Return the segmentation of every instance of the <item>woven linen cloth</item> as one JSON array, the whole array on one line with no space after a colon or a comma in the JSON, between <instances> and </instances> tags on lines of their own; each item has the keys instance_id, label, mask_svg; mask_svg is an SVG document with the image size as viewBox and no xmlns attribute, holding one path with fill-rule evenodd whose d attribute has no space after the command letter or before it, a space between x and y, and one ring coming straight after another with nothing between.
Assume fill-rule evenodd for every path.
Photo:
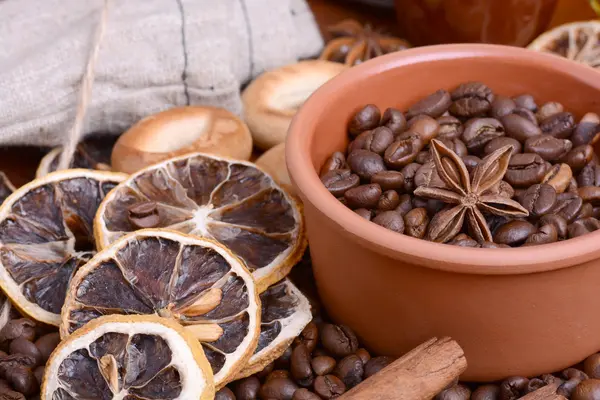
<instances>
[{"instance_id":1,"label":"woven linen cloth","mask_svg":"<svg viewBox=\"0 0 600 400\"><path fill-rule=\"evenodd\" d=\"M219 106L241 115L240 86L266 70L279 67L318 54L323 44L316 22L305 0L112 0L96 66L94 84L83 132L122 132L143 117L172 107L190 104ZM64 142L75 117L81 83L92 48L104 0L0 0L0 145L16 144L25 145L54 146Z\"/></svg>"}]
</instances>

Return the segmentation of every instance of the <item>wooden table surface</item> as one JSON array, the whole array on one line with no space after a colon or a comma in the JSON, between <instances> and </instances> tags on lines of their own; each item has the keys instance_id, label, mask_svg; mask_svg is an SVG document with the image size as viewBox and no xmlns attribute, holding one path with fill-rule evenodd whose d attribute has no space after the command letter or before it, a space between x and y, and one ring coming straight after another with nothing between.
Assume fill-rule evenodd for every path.
<instances>
[{"instance_id":1,"label":"wooden table surface","mask_svg":"<svg viewBox=\"0 0 600 400\"><path fill-rule=\"evenodd\" d=\"M346 0L307 0L313 11L323 34L327 37L326 27L347 18L354 18L363 23L367 23L388 33L395 34L397 31L394 10L369 7ZM23 147L14 147L10 148L0 148L0 170L6 172L15 185L19 186L29 181L33 178L38 163L44 153L42 149ZM560 0L552 23L552 27L568 21L591 19L596 17L586 0Z\"/></svg>"}]
</instances>

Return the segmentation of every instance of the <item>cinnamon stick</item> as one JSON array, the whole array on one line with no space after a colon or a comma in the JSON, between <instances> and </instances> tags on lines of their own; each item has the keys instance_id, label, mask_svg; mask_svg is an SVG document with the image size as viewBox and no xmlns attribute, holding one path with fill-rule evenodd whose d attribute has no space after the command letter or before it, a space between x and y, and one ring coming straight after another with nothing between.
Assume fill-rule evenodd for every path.
<instances>
[{"instance_id":1,"label":"cinnamon stick","mask_svg":"<svg viewBox=\"0 0 600 400\"><path fill-rule=\"evenodd\" d=\"M383 400L429 400L451 383L466 369L467 363L463 350L454 340L446 337L441 339L433 338L417 347L398 359L376 374L361 383L339 398L345 400L368 400L372 399Z\"/></svg>"},{"instance_id":2,"label":"cinnamon stick","mask_svg":"<svg viewBox=\"0 0 600 400\"><path fill-rule=\"evenodd\" d=\"M538 389L522 397L521 400L565 400L567 399L563 396L556 393L560 383L551 383Z\"/></svg>"}]
</instances>

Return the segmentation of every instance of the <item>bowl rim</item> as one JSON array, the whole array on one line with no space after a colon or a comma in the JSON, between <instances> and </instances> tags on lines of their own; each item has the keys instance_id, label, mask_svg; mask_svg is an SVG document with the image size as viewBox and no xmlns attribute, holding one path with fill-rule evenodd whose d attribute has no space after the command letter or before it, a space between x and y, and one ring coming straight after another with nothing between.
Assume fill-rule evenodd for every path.
<instances>
[{"instance_id":1,"label":"bowl rim","mask_svg":"<svg viewBox=\"0 0 600 400\"><path fill-rule=\"evenodd\" d=\"M488 249L466 248L431 242L396 233L365 220L331 196L322 184L312 164L310 150L311 138L322 110L321 104L327 103L340 96L345 87L379 73L409 65L442 60L484 57L515 60L554 70L563 75L586 82L598 81L598 88L600 92L600 73L589 66L573 62L559 56L510 46L483 44L451 44L419 47L382 56L348 69L323 85L310 96L292 120L286 142L286 162L291 180L302 200L309 203L343 232L352 236L360 243L394 258L399 258L427 268L469 274L502 275L525 274L555 270L576 265L600 258L600 231L567 240L546 245L505 249ZM553 251L548 251L551 244Z\"/></svg>"}]
</instances>

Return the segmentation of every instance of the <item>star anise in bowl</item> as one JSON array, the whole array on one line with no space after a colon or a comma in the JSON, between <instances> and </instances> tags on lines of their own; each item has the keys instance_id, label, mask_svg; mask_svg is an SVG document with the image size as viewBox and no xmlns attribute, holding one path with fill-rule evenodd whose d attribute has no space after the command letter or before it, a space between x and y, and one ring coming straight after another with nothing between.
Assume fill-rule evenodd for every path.
<instances>
[{"instance_id":1,"label":"star anise in bowl","mask_svg":"<svg viewBox=\"0 0 600 400\"><path fill-rule=\"evenodd\" d=\"M483 213L514 218L529 216L528 211L519 203L493 190L503 178L507 170L512 151L512 146L503 147L486 156L475 168L471 177L462 159L440 141L433 139L430 145L430 149L437 173L448 188L421 186L415 189L414 194L421 197L440 200L450 205L435 215L428 226L427 239L432 241L444 243L456 236L461 230L466 218L471 236L480 243L487 242L493 242L492 234Z\"/></svg>"},{"instance_id":2,"label":"star anise in bowl","mask_svg":"<svg viewBox=\"0 0 600 400\"><path fill-rule=\"evenodd\" d=\"M362 25L357 21L349 19L328 28L329 33L334 37L328 43L321 54L320 59L338 62L351 66L355 65L381 55L410 48L411 46L406 40L386 35L372 29L370 25Z\"/></svg>"}]
</instances>

